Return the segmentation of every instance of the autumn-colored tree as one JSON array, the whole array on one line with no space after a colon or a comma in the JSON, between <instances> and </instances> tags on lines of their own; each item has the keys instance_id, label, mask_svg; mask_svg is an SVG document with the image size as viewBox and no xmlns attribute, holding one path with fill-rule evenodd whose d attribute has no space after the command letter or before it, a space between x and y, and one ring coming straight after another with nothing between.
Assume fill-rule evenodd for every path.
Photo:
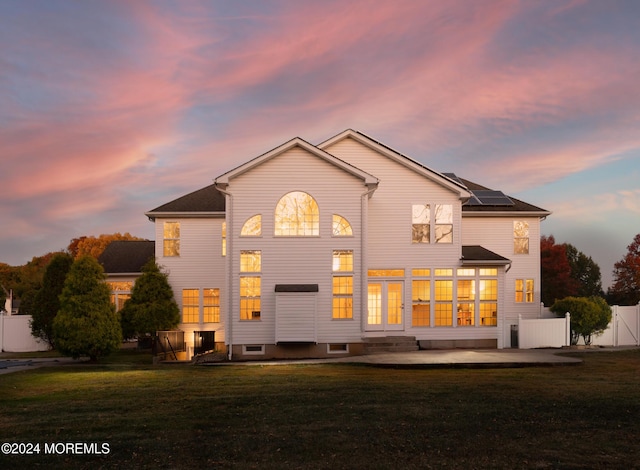
<instances>
[{"instance_id":1,"label":"autumn-colored tree","mask_svg":"<svg viewBox=\"0 0 640 470\"><path fill-rule=\"evenodd\" d=\"M622 260L615 263L613 273L614 281L608 292L607 296L612 304L623 305L637 305L640 301L640 234L637 234L634 238L633 242L627 247L628 251Z\"/></svg>"},{"instance_id":2,"label":"autumn-colored tree","mask_svg":"<svg viewBox=\"0 0 640 470\"><path fill-rule=\"evenodd\" d=\"M553 305L556 300L572 296L576 296L578 292L578 283L572 278L570 265L565 245L559 245L555 243L555 238L552 236L541 236L541 296L542 302L546 305Z\"/></svg>"},{"instance_id":3,"label":"autumn-colored tree","mask_svg":"<svg viewBox=\"0 0 640 470\"><path fill-rule=\"evenodd\" d=\"M111 234L102 234L97 237L93 236L83 236L72 239L67 249L72 256L76 259L84 255L89 255L96 259L100 256L105 249L112 241L123 240L143 240L145 239L133 236L127 232L123 234L119 233Z\"/></svg>"},{"instance_id":4,"label":"autumn-colored tree","mask_svg":"<svg viewBox=\"0 0 640 470\"><path fill-rule=\"evenodd\" d=\"M32 336L45 340L53 349L54 345L53 321L60 308L60 304L59 297L62 292L66 277L73 263L73 259L68 253L58 253L52 258L45 271L43 279L43 286L36 294L29 312L32 316L31 325Z\"/></svg>"},{"instance_id":5,"label":"autumn-colored tree","mask_svg":"<svg viewBox=\"0 0 640 470\"><path fill-rule=\"evenodd\" d=\"M0 263L0 283L8 291L12 291L14 299L20 299L20 314L29 314L29 310L37 291L41 288L45 269L54 255L54 253L48 253L42 256L33 257L31 261L21 266L11 266L4 263ZM4 289L0 289L0 297L1 305L4 306L4 300L6 296Z\"/></svg>"},{"instance_id":6,"label":"autumn-colored tree","mask_svg":"<svg viewBox=\"0 0 640 470\"><path fill-rule=\"evenodd\" d=\"M57 350L63 354L76 358L83 356L87 356L94 362L118 348L122 339L121 329L114 306L110 300L111 291L104 281L104 273L102 267L95 258L86 255L75 260L66 278L60 300L60 309L53 322L53 331Z\"/></svg>"}]
</instances>

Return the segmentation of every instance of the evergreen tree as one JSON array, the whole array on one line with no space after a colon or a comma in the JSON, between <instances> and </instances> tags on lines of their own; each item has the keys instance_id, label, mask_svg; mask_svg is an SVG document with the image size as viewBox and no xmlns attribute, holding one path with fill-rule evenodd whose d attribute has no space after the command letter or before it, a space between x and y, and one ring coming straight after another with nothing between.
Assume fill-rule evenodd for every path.
<instances>
[{"instance_id":1,"label":"evergreen tree","mask_svg":"<svg viewBox=\"0 0 640 470\"><path fill-rule=\"evenodd\" d=\"M628 251L623 259L615 263L613 272L614 280L613 285L609 288L608 297L612 303L620 305L637 305L640 301L640 234L637 234L634 238L633 242L627 247Z\"/></svg>"},{"instance_id":2,"label":"evergreen tree","mask_svg":"<svg viewBox=\"0 0 640 470\"><path fill-rule=\"evenodd\" d=\"M47 341L52 348L54 347L53 321L60 308L60 302L59 297L62 292L66 277L73 263L73 259L69 254L63 253L57 253L50 261L45 270L43 277L43 286L35 295L30 313L32 316L31 325L32 335Z\"/></svg>"},{"instance_id":3,"label":"evergreen tree","mask_svg":"<svg viewBox=\"0 0 640 470\"><path fill-rule=\"evenodd\" d=\"M168 281L168 276L161 271L155 260L151 259L142 269L142 274L136 281L132 290L131 298L127 300L121 312L123 331L123 337L145 336L146 335L155 336L156 331L173 329L179 324L180 320L179 308L174 299L173 291Z\"/></svg>"},{"instance_id":4,"label":"evergreen tree","mask_svg":"<svg viewBox=\"0 0 640 470\"><path fill-rule=\"evenodd\" d=\"M54 320L54 326L53 330L57 349L63 354L77 358L81 356L88 356L93 363L119 347L122 339L121 329L115 309L110 300L110 289L104 281L104 274L103 269L96 259L89 256L82 256L74 262L67 276L60 299L60 310Z\"/></svg>"}]
</instances>

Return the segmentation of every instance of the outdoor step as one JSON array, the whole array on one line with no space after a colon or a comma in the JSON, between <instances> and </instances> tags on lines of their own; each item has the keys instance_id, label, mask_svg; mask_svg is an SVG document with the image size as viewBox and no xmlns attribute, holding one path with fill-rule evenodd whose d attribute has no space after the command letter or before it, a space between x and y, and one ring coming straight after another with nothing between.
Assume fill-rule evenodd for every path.
<instances>
[{"instance_id":1,"label":"outdoor step","mask_svg":"<svg viewBox=\"0 0 640 470\"><path fill-rule=\"evenodd\" d=\"M419 347L416 345L411 346L405 345L400 346L390 346L382 347L374 346L365 348L365 352L368 354L388 353L395 352L407 352L418 351Z\"/></svg>"},{"instance_id":2,"label":"outdoor step","mask_svg":"<svg viewBox=\"0 0 640 470\"><path fill-rule=\"evenodd\" d=\"M380 337L367 337L363 338L363 342L366 343L403 342L415 342L416 338L412 336L382 336Z\"/></svg>"},{"instance_id":3,"label":"outdoor step","mask_svg":"<svg viewBox=\"0 0 640 470\"><path fill-rule=\"evenodd\" d=\"M397 336L388 336L384 337L373 337L363 338L364 348L366 354L372 354L390 352L410 352L419 350L419 347L415 337Z\"/></svg>"}]
</instances>

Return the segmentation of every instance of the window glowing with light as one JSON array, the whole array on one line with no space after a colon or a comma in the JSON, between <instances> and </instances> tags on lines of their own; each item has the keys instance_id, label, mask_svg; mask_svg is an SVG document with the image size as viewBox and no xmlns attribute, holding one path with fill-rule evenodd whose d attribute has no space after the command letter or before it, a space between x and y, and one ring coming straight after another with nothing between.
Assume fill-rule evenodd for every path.
<instances>
[{"instance_id":1,"label":"window glowing with light","mask_svg":"<svg viewBox=\"0 0 640 470\"><path fill-rule=\"evenodd\" d=\"M306 192L295 191L285 194L279 201L275 210L275 236L294 236L298 237L319 235L319 208L314 198Z\"/></svg>"},{"instance_id":2,"label":"window glowing with light","mask_svg":"<svg viewBox=\"0 0 640 470\"><path fill-rule=\"evenodd\" d=\"M220 322L220 290L217 288L205 288L203 291L203 298L204 320L205 323L215 323Z\"/></svg>"},{"instance_id":3,"label":"window glowing with light","mask_svg":"<svg viewBox=\"0 0 640 470\"><path fill-rule=\"evenodd\" d=\"M244 224L241 230L241 236L261 236L261 215L258 214L248 219Z\"/></svg>"},{"instance_id":4,"label":"window glowing with light","mask_svg":"<svg viewBox=\"0 0 640 470\"><path fill-rule=\"evenodd\" d=\"M163 231L163 255L167 257L180 256L180 222L164 222Z\"/></svg>"},{"instance_id":5,"label":"window glowing with light","mask_svg":"<svg viewBox=\"0 0 640 470\"><path fill-rule=\"evenodd\" d=\"M353 232L350 223L343 217L337 214L333 214L332 231L333 236L352 236Z\"/></svg>"},{"instance_id":6,"label":"window glowing with light","mask_svg":"<svg viewBox=\"0 0 640 470\"><path fill-rule=\"evenodd\" d=\"M513 231L514 239L514 254L529 254L529 223L525 221L514 221L514 227Z\"/></svg>"},{"instance_id":7,"label":"window glowing with light","mask_svg":"<svg viewBox=\"0 0 640 470\"><path fill-rule=\"evenodd\" d=\"M183 323L195 323L199 322L199 289L183 289L182 294L182 303Z\"/></svg>"}]
</instances>

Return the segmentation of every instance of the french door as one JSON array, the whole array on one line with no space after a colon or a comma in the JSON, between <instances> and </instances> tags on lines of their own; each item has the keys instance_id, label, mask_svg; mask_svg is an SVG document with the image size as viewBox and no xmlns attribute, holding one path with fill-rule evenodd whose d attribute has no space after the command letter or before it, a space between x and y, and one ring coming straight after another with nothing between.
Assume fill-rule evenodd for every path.
<instances>
[{"instance_id":1,"label":"french door","mask_svg":"<svg viewBox=\"0 0 640 470\"><path fill-rule=\"evenodd\" d=\"M368 301L367 330L372 331L399 331L404 329L404 283L401 281L387 281L377 280L368 284Z\"/></svg>"}]
</instances>

